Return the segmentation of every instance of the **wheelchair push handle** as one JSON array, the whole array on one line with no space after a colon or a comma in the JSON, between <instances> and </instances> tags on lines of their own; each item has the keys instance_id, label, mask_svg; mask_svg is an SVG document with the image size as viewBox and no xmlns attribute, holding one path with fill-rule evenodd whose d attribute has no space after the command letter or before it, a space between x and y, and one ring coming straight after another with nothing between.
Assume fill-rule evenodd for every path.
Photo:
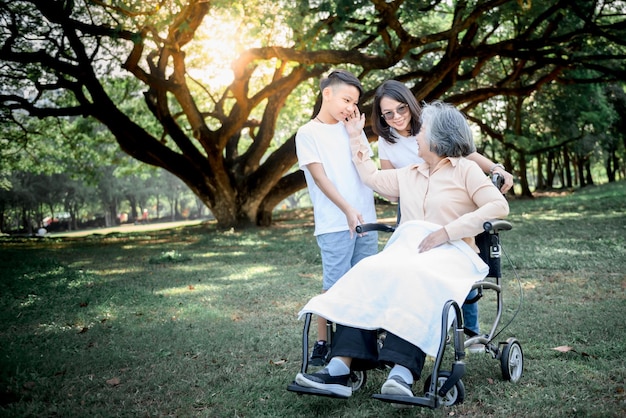
<instances>
[{"instance_id":1,"label":"wheelchair push handle","mask_svg":"<svg viewBox=\"0 0 626 418\"><path fill-rule=\"evenodd\" d=\"M505 180L503 176L498 173L493 173L491 177L491 180L494 185L499 190L501 189L505 182Z\"/></svg>"},{"instance_id":2,"label":"wheelchair push handle","mask_svg":"<svg viewBox=\"0 0 626 418\"><path fill-rule=\"evenodd\" d=\"M505 220L499 219L494 219L484 222L483 227L484 231L493 233L497 233L500 231L507 231L512 229L511 223Z\"/></svg>"},{"instance_id":3,"label":"wheelchair push handle","mask_svg":"<svg viewBox=\"0 0 626 418\"><path fill-rule=\"evenodd\" d=\"M395 227L387 224L379 223L365 223L367 224L357 225L355 231L360 234L365 232L372 231L391 232L391 233L395 231Z\"/></svg>"},{"instance_id":4,"label":"wheelchair push handle","mask_svg":"<svg viewBox=\"0 0 626 418\"><path fill-rule=\"evenodd\" d=\"M511 223L505 220L499 219L495 219L487 221L483 224L483 229L487 232L497 233L500 231L505 231L513 229ZM388 232L393 233L397 227L382 223L365 223L367 224L357 225L355 230L358 234L370 231L375 231Z\"/></svg>"}]
</instances>

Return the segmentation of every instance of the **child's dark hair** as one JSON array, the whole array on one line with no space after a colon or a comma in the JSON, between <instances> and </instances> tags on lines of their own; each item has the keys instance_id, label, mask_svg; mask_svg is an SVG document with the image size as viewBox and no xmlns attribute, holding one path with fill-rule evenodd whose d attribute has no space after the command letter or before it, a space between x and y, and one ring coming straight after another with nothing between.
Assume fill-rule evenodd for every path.
<instances>
[{"instance_id":1,"label":"child's dark hair","mask_svg":"<svg viewBox=\"0 0 626 418\"><path fill-rule=\"evenodd\" d=\"M410 135L417 135L421 126L420 119L421 108L412 92L401 82L394 80L388 80L383 83L377 88L374 99L371 118L372 124L372 129L375 134L383 138L389 143L393 144L396 143L396 135L382 115L380 102L383 97L387 97L399 102L407 105L411 114Z\"/></svg>"},{"instance_id":2,"label":"child's dark hair","mask_svg":"<svg viewBox=\"0 0 626 418\"><path fill-rule=\"evenodd\" d=\"M361 83L359 79L351 73L345 70L333 70L328 76L321 79L320 82L320 91L324 90L327 87L332 86L338 84L345 84L350 85L356 87L359 91L359 95L362 96L363 94L363 88Z\"/></svg>"},{"instance_id":3,"label":"child's dark hair","mask_svg":"<svg viewBox=\"0 0 626 418\"><path fill-rule=\"evenodd\" d=\"M320 90L315 104L312 119L316 116L321 108L322 100L322 91L327 87L340 84L345 84L356 87L359 92L359 97L363 96L363 88L359 79L348 71L339 69L333 71L327 76L321 79L319 84Z\"/></svg>"}]
</instances>

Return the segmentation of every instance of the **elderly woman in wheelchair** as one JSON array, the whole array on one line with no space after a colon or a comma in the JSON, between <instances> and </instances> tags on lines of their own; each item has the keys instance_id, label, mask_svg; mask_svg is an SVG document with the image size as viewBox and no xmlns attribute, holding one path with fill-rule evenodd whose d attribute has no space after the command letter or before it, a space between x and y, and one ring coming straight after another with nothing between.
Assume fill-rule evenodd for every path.
<instances>
[{"instance_id":1,"label":"elderly woman in wheelchair","mask_svg":"<svg viewBox=\"0 0 626 418\"><path fill-rule=\"evenodd\" d=\"M400 197L401 222L383 251L359 262L326 293L312 298L301 311L299 315L317 314L336 324L329 363L323 369L313 373L297 373L294 385L331 396L348 397L353 393L350 381L351 370L366 370L382 364L392 368L381 390L382 395L413 397L412 384L420 378L426 355L437 356L447 328L442 327L442 310L449 301L455 301L457 313L475 282L484 279L489 269L478 253L473 237L481 232L486 221L505 217L509 210L507 201L476 164L464 157L475 150L471 130L464 115L452 106L441 102L424 105L421 116L421 128L417 138L419 153L426 163L395 170L378 170L360 136L365 117L357 112L346 119L354 162L363 181L373 189L386 196ZM377 338L378 329L386 331L384 342L380 347ZM447 327L453 322L446 316Z\"/></svg>"}]
</instances>

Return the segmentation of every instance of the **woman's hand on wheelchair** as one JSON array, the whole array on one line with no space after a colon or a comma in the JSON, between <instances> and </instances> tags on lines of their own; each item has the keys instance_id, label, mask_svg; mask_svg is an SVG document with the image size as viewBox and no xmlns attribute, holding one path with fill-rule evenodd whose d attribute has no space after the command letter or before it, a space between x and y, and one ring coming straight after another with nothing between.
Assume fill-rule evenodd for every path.
<instances>
[{"instance_id":1,"label":"woman's hand on wheelchair","mask_svg":"<svg viewBox=\"0 0 626 418\"><path fill-rule=\"evenodd\" d=\"M417 250L421 253L428 251L443 244L448 241L449 241L449 237L444 227L438 230L431 233L424 238L420 243Z\"/></svg>"},{"instance_id":2,"label":"woman's hand on wheelchair","mask_svg":"<svg viewBox=\"0 0 626 418\"><path fill-rule=\"evenodd\" d=\"M502 194L506 194L514 185L514 179L512 174L508 172L502 167L496 167L492 170L492 174L499 174L504 180L500 190Z\"/></svg>"}]
</instances>

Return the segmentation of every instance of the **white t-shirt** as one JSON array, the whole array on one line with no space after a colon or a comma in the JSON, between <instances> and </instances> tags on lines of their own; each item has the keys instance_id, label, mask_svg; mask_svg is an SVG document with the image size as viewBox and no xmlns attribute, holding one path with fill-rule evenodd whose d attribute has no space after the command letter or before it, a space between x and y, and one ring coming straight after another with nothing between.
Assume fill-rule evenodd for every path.
<instances>
[{"instance_id":1,"label":"white t-shirt","mask_svg":"<svg viewBox=\"0 0 626 418\"><path fill-rule=\"evenodd\" d=\"M388 143L384 138L380 137L378 139L378 151L379 159L385 160L389 160L396 170L410 165L422 163L424 160L418 156L418 145L416 140L416 136L405 137L396 133L396 143L392 144Z\"/></svg>"},{"instance_id":2,"label":"white t-shirt","mask_svg":"<svg viewBox=\"0 0 626 418\"><path fill-rule=\"evenodd\" d=\"M376 216L373 193L372 189L363 184L352 161L352 155L349 143L349 137L343 123L326 124L310 121L299 129L296 135L296 150L300 169L304 172L310 197L314 207L315 235L334 232L345 231L349 229L345 215L317 186L310 172L306 166L312 163L321 163L327 176L344 199L361 213L366 223L376 222ZM367 141L363 132L364 141Z\"/></svg>"}]
</instances>

